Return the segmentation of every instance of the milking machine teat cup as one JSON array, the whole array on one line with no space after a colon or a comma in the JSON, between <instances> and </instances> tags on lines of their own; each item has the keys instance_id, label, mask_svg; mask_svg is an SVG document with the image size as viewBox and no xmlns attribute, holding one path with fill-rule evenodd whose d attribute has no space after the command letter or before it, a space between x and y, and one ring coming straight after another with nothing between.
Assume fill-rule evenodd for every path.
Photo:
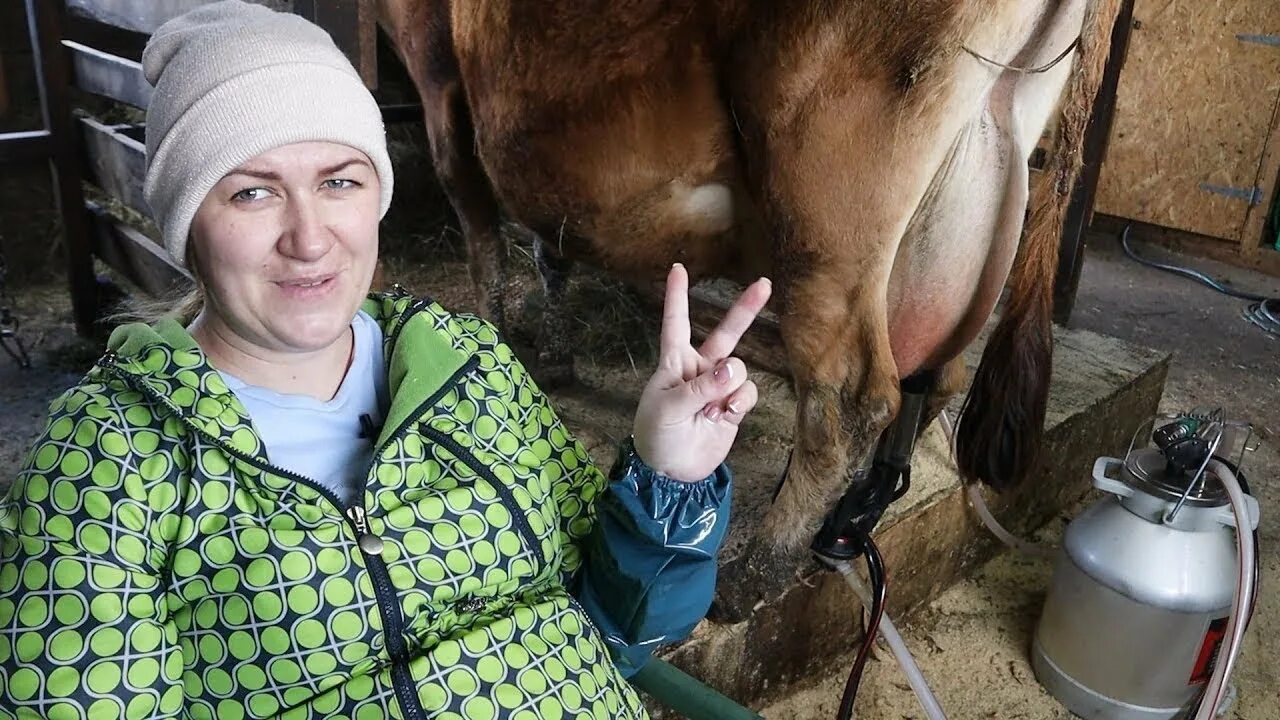
<instances>
[{"instance_id":1,"label":"milking machine teat cup","mask_svg":"<svg viewBox=\"0 0 1280 720\"><path fill-rule=\"evenodd\" d=\"M1032 663L1039 682L1074 714L1088 719L1123 720L1208 719L1223 711L1231 699L1230 674L1252 611L1258 583L1256 540L1259 510L1240 466L1254 436L1248 424L1228 420L1221 410L1154 417L1138 428L1123 459L1098 457L1092 472L1092 485L1107 494L1068 524L1032 647Z\"/></svg>"}]
</instances>

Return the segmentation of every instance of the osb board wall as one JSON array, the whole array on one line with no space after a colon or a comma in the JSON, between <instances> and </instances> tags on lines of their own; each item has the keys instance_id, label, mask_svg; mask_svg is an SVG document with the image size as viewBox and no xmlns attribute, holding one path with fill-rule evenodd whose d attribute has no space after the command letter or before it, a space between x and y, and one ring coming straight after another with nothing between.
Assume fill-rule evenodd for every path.
<instances>
[{"instance_id":1,"label":"osb board wall","mask_svg":"<svg viewBox=\"0 0 1280 720\"><path fill-rule=\"evenodd\" d=\"M1280 47L1241 40L1238 35L1280 34L1280 3L1275 0L1136 0L1134 28L1118 92L1116 113L1108 154L1102 168L1096 206L1100 212L1235 241L1240 240L1248 209L1247 201L1216 195L1201 188L1204 184L1237 188L1254 188L1280 87Z\"/></svg>"}]
</instances>

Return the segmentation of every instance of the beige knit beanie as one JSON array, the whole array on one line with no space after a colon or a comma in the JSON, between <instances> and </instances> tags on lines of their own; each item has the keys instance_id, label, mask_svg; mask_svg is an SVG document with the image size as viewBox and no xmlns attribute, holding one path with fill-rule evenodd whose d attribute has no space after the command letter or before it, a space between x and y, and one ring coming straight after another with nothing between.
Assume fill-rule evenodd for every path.
<instances>
[{"instance_id":1,"label":"beige knit beanie","mask_svg":"<svg viewBox=\"0 0 1280 720\"><path fill-rule=\"evenodd\" d=\"M326 141L348 145L365 153L373 164L381 184L381 213L385 215L392 198L393 176L379 107L350 63L325 31L299 16L236 0L225 0L197 8L162 25L149 40L141 60L146 77L156 89L147 111L146 134L147 169L143 193L161 230L166 248L176 262L183 265L191 218L213 186L232 169L263 152L297 142Z\"/></svg>"}]
</instances>

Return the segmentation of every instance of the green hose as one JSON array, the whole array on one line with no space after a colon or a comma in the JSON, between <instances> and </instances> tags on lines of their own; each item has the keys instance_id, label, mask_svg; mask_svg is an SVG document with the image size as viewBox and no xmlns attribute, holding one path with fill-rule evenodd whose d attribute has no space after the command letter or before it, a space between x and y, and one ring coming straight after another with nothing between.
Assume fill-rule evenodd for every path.
<instances>
[{"instance_id":1,"label":"green hose","mask_svg":"<svg viewBox=\"0 0 1280 720\"><path fill-rule=\"evenodd\" d=\"M740 705L672 665L658 658L653 658L630 679L633 685L651 696L659 702L690 720L763 720L762 716Z\"/></svg>"}]
</instances>

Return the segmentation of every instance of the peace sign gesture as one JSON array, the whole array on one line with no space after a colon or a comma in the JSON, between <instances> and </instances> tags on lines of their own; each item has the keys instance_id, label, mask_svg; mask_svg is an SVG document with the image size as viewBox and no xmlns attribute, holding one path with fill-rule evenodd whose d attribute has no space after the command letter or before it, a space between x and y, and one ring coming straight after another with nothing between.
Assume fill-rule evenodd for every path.
<instances>
[{"instance_id":1,"label":"peace sign gesture","mask_svg":"<svg viewBox=\"0 0 1280 720\"><path fill-rule=\"evenodd\" d=\"M752 284L740 295L718 326L711 332L699 348L692 347L688 305L688 275L683 265L674 265L667 278L658 367L642 393L636 413L633 432L636 452L647 465L678 481L693 482L706 478L725 460L743 418L755 405L759 396L755 384L748 379L745 364L731 353L771 295L771 282L763 278Z\"/></svg>"}]
</instances>

